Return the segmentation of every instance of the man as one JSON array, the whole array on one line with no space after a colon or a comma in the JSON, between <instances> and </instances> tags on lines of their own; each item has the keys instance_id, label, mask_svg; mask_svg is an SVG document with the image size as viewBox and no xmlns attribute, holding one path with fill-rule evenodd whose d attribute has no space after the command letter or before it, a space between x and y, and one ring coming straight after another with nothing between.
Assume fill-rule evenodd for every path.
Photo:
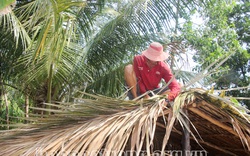
<instances>
[{"instance_id":1,"label":"man","mask_svg":"<svg viewBox=\"0 0 250 156\"><path fill-rule=\"evenodd\" d=\"M163 61L167 59L169 55L165 52L163 52L163 47L160 43L156 42L152 42L149 46L147 50L143 51L141 55L134 56L133 65L130 64L125 67L125 80L129 88L131 88L131 89L128 94L129 98L132 99L137 97L143 94L148 91L152 91L156 94L158 93L162 95L166 95L169 101L173 101L180 91L180 87L179 85L167 64ZM168 88L160 88L159 84L162 78L163 79L164 79L166 83L169 83ZM143 98L148 98L153 95L151 94L147 94Z\"/></svg>"}]
</instances>

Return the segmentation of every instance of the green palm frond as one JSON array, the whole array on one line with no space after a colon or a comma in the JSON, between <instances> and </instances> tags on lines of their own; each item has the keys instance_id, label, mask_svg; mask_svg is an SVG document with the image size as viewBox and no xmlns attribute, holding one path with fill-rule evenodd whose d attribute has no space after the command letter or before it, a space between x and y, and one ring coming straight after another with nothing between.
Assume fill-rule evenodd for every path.
<instances>
[{"instance_id":1,"label":"green palm frond","mask_svg":"<svg viewBox=\"0 0 250 156\"><path fill-rule=\"evenodd\" d=\"M179 1L179 3L172 1L162 1L154 0L150 1L146 0L137 0L135 1L123 2L122 4L118 3L115 8L109 7L104 8L105 12L97 17L95 23L100 26L100 31L97 31L89 41L86 46L87 55L86 60L88 64L92 66L93 70L97 74L102 76L107 75L107 71L112 71L109 75L112 77L113 71L126 64L130 62L133 58L133 56L140 53L147 48L149 43L153 41L157 41L163 44L166 50L173 54L173 57L179 55L184 52L184 48L181 44L181 41L176 40L172 43L171 34L173 27L172 22L175 21L175 17L178 17L178 13L184 13L188 8L197 6L196 1L189 2ZM107 83L102 84L103 88L110 88ZM109 93L108 95L114 95L118 93ZM176 12L175 8L179 8L179 12ZM94 90L99 90L99 88L94 88ZM115 84L115 81L111 82Z\"/></svg>"},{"instance_id":2,"label":"green palm frond","mask_svg":"<svg viewBox=\"0 0 250 156\"><path fill-rule=\"evenodd\" d=\"M32 40L22 57L21 56L16 66L26 72L23 76L21 72L20 81L25 82L25 86L29 86L29 90L39 82L45 85L41 88L45 88L45 101L50 101L53 95L52 90L56 90L57 94L61 92L63 96L66 92L70 95L69 91L78 84L79 87L83 82L91 80L87 65L83 60L86 54L83 52L84 38L87 38L92 31L92 17L94 13L88 12L87 7L93 3L91 0L87 6L87 2L77 2L61 0L56 2L48 0L45 1L37 0L26 4L18 9L19 16L27 32L32 35ZM64 84L60 87L57 87L59 83ZM79 81L72 82L73 78ZM52 99L60 99L56 97ZM68 87L63 89L64 86ZM30 93L34 93L32 90Z\"/></svg>"},{"instance_id":3,"label":"green palm frond","mask_svg":"<svg viewBox=\"0 0 250 156\"><path fill-rule=\"evenodd\" d=\"M175 15L171 7L172 3L165 1L146 1L138 0L136 1L132 1L128 3L120 10L118 10L119 14L110 19L110 20L93 39L91 44L94 49L90 49L88 56L88 62L93 65L100 66L100 65L105 66L109 65L110 66L117 64L123 60L130 60L132 56L145 48L151 40L155 40L154 38L158 38L157 40L161 42L161 36L158 34L162 34L167 28L166 25L169 25L170 19ZM166 7L172 10L162 9L163 6L168 6ZM103 56L97 58L96 56ZM123 55L127 53L127 56Z\"/></svg>"},{"instance_id":4,"label":"green palm frond","mask_svg":"<svg viewBox=\"0 0 250 156\"><path fill-rule=\"evenodd\" d=\"M124 72L124 67L122 66L120 67L118 67L111 72L109 72L106 74L99 72L93 74L93 77L95 77L95 79L87 85L87 87L85 91L89 93L94 93L104 95L111 97L118 97L124 92L125 88L125 83L123 79ZM113 76L110 76L111 75Z\"/></svg>"},{"instance_id":5,"label":"green palm frond","mask_svg":"<svg viewBox=\"0 0 250 156\"><path fill-rule=\"evenodd\" d=\"M31 42L31 41L30 37L25 29L24 25L21 22L12 10L10 13L3 15L0 16L0 23L2 30L2 34L5 35L5 34L9 35L10 33L13 34L16 46L17 47L21 39L21 42L24 48L27 48Z\"/></svg>"},{"instance_id":6,"label":"green palm frond","mask_svg":"<svg viewBox=\"0 0 250 156\"><path fill-rule=\"evenodd\" d=\"M44 107L30 107L36 113L29 114L29 118L20 117L19 120L25 120L28 124L17 124L13 123L0 126L16 128L12 130L0 132L0 150L2 155L65 155L76 154L81 155L92 152L97 153L103 152L107 155L118 155L126 151L134 152L138 155L145 151L149 156L155 149L165 152L169 145L180 146L178 142L182 133L182 129L186 129L191 135L190 140L194 140L196 149L216 149L224 154L235 155L235 151L245 154L250 152L249 137L250 132L249 125L250 118L245 108L236 107L234 102L227 97L221 97L213 94L209 91L198 89L189 90L187 89L199 80L210 74L229 58L229 56L221 61L215 62L182 88L187 90L181 93L172 104L167 105L163 96L156 96L148 100L126 101L103 96L103 94L110 96L118 96L121 91L119 87L123 87L122 83L123 66L131 61L133 56L146 48L149 42L155 40L167 45L169 40L161 33L171 31L170 20L176 16L173 8L177 7L176 1L152 1L142 0L130 1L118 10L112 10L112 18L102 14L98 17L85 7L85 2L75 3L64 0L57 1L58 4L49 0L35 0L20 9L29 8L21 15L20 19L27 19L23 22L24 27L31 25L27 32L32 35L32 42L28 44L29 48L19 60L20 69L25 69L25 74L21 80L28 82L27 88L33 97L38 98L48 91L49 86L56 92L60 92L60 96L53 99L66 102L43 103ZM91 15L97 20L104 16L109 21L100 26L101 31L92 25ZM238 149L224 143L223 135L233 138ZM187 3L183 1L180 11L184 13L185 9L196 2ZM94 90L93 94L89 94L90 88ZM185 114L183 109L187 110L191 114ZM68 99L64 101L65 95L68 95ZM210 128L204 127L206 122ZM216 143L221 140L224 144ZM214 134L213 139L208 139ZM88 92L77 92L84 90ZM109 88L117 88L112 90ZM223 138L216 137L218 135Z\"/></svg>"}]
</instances>

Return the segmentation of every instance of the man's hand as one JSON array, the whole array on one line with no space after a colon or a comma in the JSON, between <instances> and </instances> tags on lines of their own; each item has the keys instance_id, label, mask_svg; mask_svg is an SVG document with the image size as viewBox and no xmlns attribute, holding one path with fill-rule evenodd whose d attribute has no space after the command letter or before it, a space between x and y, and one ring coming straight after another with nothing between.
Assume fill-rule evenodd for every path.
<instances>
[{"instance_id":1,"label":"man's hand","mask_svg":"<svg viewBox=\"0 0 250 156\"><path fill-rule=\"evenodd\" d=\"M144 96L144 99L149 99L150 97L148 94Z\"/></svg>"},{"instance_id":2,"label":"man's hand","mask_svg":"<svg viewBox=\"0 0 250 156\"><path fill-rule=\"evenodd\" d=\"M168 99L168 94L165 94L165 99Z\"/></svg>"}]
</instances>

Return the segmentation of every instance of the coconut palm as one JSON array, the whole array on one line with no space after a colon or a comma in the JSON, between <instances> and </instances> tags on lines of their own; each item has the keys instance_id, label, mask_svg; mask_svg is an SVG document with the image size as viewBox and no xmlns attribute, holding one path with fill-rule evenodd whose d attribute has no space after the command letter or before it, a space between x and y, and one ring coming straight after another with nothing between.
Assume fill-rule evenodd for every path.
<instances>
[{"instance_id":1,"label":"coconut palm","mask_svg":"<svg viewBox=\"0 0 250 156\"><path fill-rule=\"evenodd\" d=\"M18 54L11 51L6 51L6 56L17 56L13 63L7 64L11 69L5 69L6 73L12 73L13 66L16 66L15 71L22 71L17 74L17 76L11 75L18 78L15 85L21 90L31 97L38 104L42 101L51 101L51 98L60 100L59 93L63 96L63 92L58 92L64 89L70 88L72 77L66 78L69 74L79 81L74 81L74 85L82 82L79 80L88 80L89 78L87 70L83 67L84 63L79 64L82 60L85 54L81 51L84 43L80 40L88 39L88 35L91 31L91 20L90 15L94 16L94 12L98 11L97 4L94 9L90 10L90 7L86 8L88 2L74 2L60 1L56 2L52 1L33 1L23 4L23 1L17 1L18 6L15 11L7 14L1 17L1 23L3 34L7 34L13 30L14 30L14 39L16 39L16 44L21 37L21 42L24 46L24 49L17 49ZM1 43L4 45L10 50L9 44ZM8 38L0 41L10 41ZM96 3L97 2L90 2L89 5ZM2 46L1 51L5 52ZM74 71L80 71L77 73ZM52 85L52 79L54 82Z\"/></svg>"},{"instance_id":2,"label":"coconut palm","mask_svg":"<svg viewBox=\"0 0 250 156\"><path fill-rule=\"evenodd\" d=\"M25 49L20 51L17 63L8 66L16 66L15 71L22 71L16 76L19 88L32 98L37 104L54 100L59 101L72 100L68 97L76 96L76 90L84 90L116 97L123 91L123 86L122 69L124 65L131 61L133 55L144 49L152 41L158 41L165 45L166 48L171 48L170 41L165 34L169 32L171 27L170 20L177 16L174 8L178 8L178 13L185 12L185 7L196 6L196 1L175 3L174 1L151 1L139 0L126 2L114 1L108 1L107 5L103 8L103 1L96 1L72 2L62 0L54 1L48 0L44 1L40 0L35 0L16 7L15 15L18 25L15 26L13 20L6 18L9 23L13 25L13 30L20 29L15 35L16 41L21 37L21 42ZM5 22L4 18L11 14L7 14L0 18ZM23 4L18 1L17 4ZM115 73L115 76L109 76ZM101 88L99 84L103 84ZM102 13L99 12L102 8Z\"/></svg>"},{"instance_id":3,"label":"coconut palm","mask_svg":"<svg viewBox=\"0 0 250 156\"><path fill-rule=\"evenodd\" d=\"M133 55L145 48L151 40L156 40L166 45L170 40L160 33L169 30L170 25L169 21L175 14L173 7L184 6L195 5L196 1L175 3L174 1L132 1L118 5L117 10L107 9L107 14L100 14L93 23L102 21L98 27L92 27L81 18L92 9L83 10L77 6L83 2L74 4L66 1L41 1L37 0L24 6L20 11L20 21L31 38L31 42L25 50L22 57L18 60L17 69L25 69L25 75L21 74L18 78L21 82L28 81L23 88L29 91L31 95L44 101L50 101L45 105L49 108L31 108L53 113L45 115L41 118L35 114L31 114L26 120L32 124L8 125L20 127L18 130L4 131L0 143L1 155L65 155L77 153L80 155L89 152L99 153L103 151L108 155L118 155L117 152L134 151L138 154L145 150L148 155L157 150L161 151L180 149L180 137L184 128L189 133L193 149L202 150L212 149L212 153L218 154L236 155L237 152L243 155L249 154L249 116L244 112L249 111L243 108L235 108L234 103L227 99L211 94L211 91L197 90L190 90L179 95L173 104L166 105L164 98L159 95L147 101L125 101L121 99L92 95L85 92L81 93L89 98L75 98L73 102L60 102L65 92L72 98L72 89L81 89L86 85L86 90L92 89L96 91L94 86L99 87L101 92L108 94L111 90L106 85L112 87L121 86L122 82L117 81L120 77L113 73L121 72L122 66L130 61ZM186 86L187 88L214 70L208 68ZM92 31L80 31L80 28L89 28L96 29ZM234 146L227 145L226 141L234 141ZM51 99L60 100L56 103L50 103ZM216 69L221 64L216 62L210 66L216 65ZM26 6L30 11L22 12ZM186 11L184 7L179 7L181 11ZM15 133L21 131L29 131L26 133ZM183 109L189 110L189 116ZM114 74L111 78L108 74ZM111 83L115 79L117 83ZM209 129L203 125L209 125ZM14 133L10 135L4 132Z\"/></svg>"}]
</instances>

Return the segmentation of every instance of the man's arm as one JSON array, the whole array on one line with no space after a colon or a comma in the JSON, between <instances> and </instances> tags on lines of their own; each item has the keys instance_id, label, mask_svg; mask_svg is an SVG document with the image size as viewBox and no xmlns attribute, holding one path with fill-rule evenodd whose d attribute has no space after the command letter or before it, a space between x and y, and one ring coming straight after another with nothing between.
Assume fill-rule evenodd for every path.
<instances>
[{"instance_id":1,"label":"man's arm","mask_svg":"<svg viewBox=\"0 0 250 156\"><path fill-rule=\"evenodd\" d=\"M171 69L165 64L164 66L163 64L163 78L167 84L168 83L169 83L168 87L170 90L170 92L166 92L167 96L168 94L168 99L169 101L173 101L178 95L180 91L180 86L179 84L172 73ZM169 82L170 80L170 84Z\"/></svg>"}]
</instances>

